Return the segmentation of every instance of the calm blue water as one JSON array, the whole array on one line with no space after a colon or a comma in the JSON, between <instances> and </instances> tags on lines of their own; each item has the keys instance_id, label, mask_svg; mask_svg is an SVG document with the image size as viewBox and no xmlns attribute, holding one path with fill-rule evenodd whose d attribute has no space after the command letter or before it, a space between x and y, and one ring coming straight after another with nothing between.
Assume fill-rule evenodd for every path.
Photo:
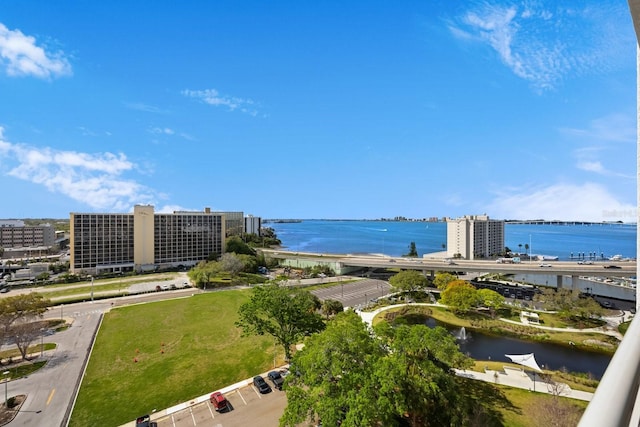
<instances>
[{"instance_id":1,"label":"calm blue water","mask_svg":"<svg viewBox=\"0 0 640 427\"><path fill-rule=\"evenodd\" d=\"M408 253L410 243L415 242L417 250L420 256L426 253L443 251L443 245L446 245L446 223L374 221L318 220L305 220L299 223L268 223L264 225L273 228L287 250L323 253L353 254L362 253L380 253L392 256L399 256ZM607 257L619 254L625 257L636 258L636 225L623 224L601 225L541 225L505 224L505 245L514 251L525 252L525 243L530 245L532 254L557 256L562 260L567 260L579 253L584 253L586 257L591 253Z\"/></svg>"}]
</instances>

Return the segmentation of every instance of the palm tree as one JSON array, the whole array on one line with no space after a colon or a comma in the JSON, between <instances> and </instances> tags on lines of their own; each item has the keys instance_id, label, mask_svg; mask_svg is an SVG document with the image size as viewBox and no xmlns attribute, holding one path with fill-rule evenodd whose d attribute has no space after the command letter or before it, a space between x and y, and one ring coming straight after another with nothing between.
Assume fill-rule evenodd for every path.
<instances>
[{"instance_id":1,"label":"palm tree","mask_svg":"<svg viewBox=\"0 0 640 427\"><path fill-rule=\"evenodd\" d=\"M519 249L519 253L521 253L521 249L523 245L522 244L518 244Z\"/></svg>"}]
</instances>

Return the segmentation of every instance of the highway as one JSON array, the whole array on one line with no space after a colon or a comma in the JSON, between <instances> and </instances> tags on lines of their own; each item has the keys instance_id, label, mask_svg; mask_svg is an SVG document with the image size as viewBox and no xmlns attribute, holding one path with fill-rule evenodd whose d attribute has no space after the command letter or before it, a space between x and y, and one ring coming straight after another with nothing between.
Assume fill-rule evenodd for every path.
<instances>
[{"instance_id":1,"label":"highway","mask_svg":"<svg viewBox=\"0 0 640 427\"><path fill-rule=\"evenodd\" d=\"M579 264L575 261L524 261L520 263L499 263L494 260L454 260L450 263L441 258L413 258L364 255L324 254L270 250L264 249L265 256L279 259L324 262L334 262L343 267L396 268L432 271L482 272L487 273L516 274L544 274L578 276L605 277L636 277L636 261L596 261L592 264ZM605 268L605 266L616 266L612 268Z\"/></svg>"}]
</instances>

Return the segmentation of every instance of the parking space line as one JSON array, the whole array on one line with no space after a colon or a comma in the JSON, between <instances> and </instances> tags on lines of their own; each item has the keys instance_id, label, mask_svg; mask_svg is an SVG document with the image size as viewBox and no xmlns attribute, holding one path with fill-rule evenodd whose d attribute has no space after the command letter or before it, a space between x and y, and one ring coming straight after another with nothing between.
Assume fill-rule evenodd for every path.
<instances>
[{"instance_id":1,"label":"parking space line","mask_svg":"<svg viewBox=\"0 0 640 427\"><path fill-rule=\"evenodd\" d=\"M215 416L212 410L212 406L210 402L206 402L208 408L212 417L212 419L215 419Z\"/></svg>"},{"instance_id":2,"label":"parking space line","mask_svg":"<svg viewBox=\"0 0 640 427\"><path fill-rule=\"evenodd\" d=\"M173 426L173 427L177 426L176 425L174 417L174 414L171 414L171 418Z\"/></svg>"},{"instance_id":3,"label":"parking space line","mask_svg":"<svg viewBox=\"0 0 640 427\"><path fill-rule=\"evenodd\" d=\"M189 411L190 411L193 422L193 425L196 426L197 426L197 422L196 422L195 418L192 408L193 407L189 407Z\"/></svg>"},{"instance_id":4,"label":"parking space line","mask_svg":"<svg viewBox=\"0 0 640 427\"><path fill-rule=\"evenodd\" d=\"M247 403L239 389L237 391L239 396L240 396L246 406L247 404Z\"/></svg>"},{"instance_id":5,"label":"parking space line","mask_svg":"<svg viewBox=\"0 0 640 427\"><path fill-rule=\"evenodd\" d=\"M256 388L252 386L253 387L251 387L256 394L260 399L262 398L260 393L258 392Z\"/></svg>"}]
</instances>

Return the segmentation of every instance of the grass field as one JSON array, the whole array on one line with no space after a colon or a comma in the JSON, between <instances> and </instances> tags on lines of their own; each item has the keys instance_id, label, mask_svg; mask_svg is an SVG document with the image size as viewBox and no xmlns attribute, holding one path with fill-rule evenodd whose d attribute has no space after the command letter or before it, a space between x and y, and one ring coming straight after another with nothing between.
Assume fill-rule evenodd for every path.
<instances>
[{"instance_id":1,"label":"grass field","mask_svg":"<svg viewBox=\"0 0 640 427\"><path fill-rule=\"evenodd\" d=\"M241 330L234 326L239 306L249 298L249 291L226 291L199 295L192 297L121 308L112 311L106 315L100 329L70 422L70 426L104 425L109 426L121 425L155 409L161 410L255 375L274 366L274 340L269 337L241 337ZM278 364L282 363L282 350L278 347Z\"/></svg>"}]
</instances>

